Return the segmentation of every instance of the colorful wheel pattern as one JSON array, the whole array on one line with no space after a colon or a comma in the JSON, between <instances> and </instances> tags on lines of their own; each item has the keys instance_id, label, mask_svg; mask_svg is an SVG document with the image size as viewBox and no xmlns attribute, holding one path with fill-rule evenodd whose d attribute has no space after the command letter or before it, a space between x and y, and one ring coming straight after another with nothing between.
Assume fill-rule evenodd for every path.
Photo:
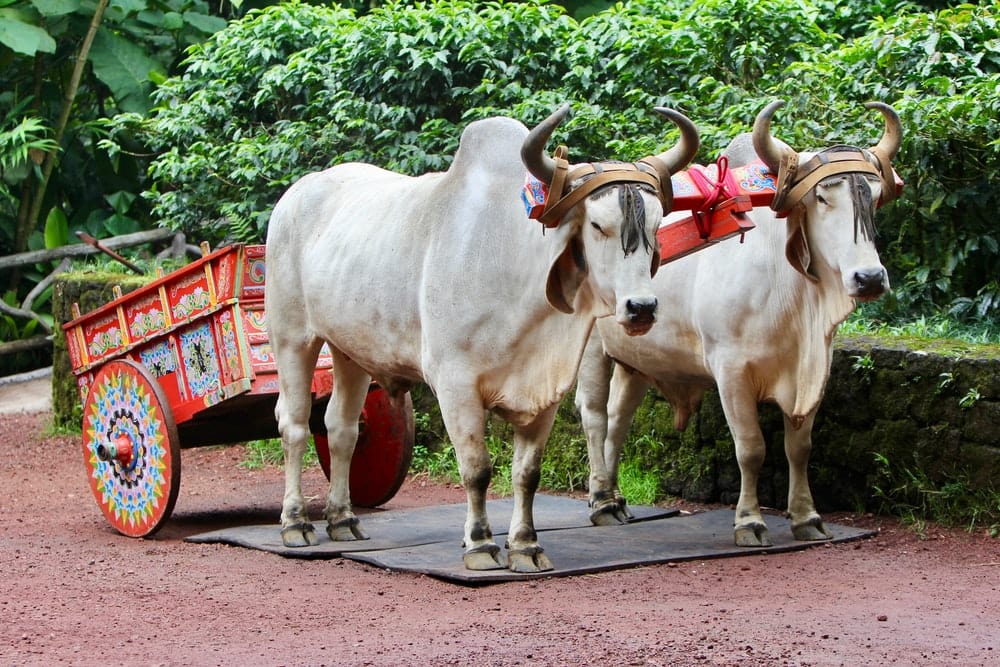
<instances>
[{"instance_id":1,"label":"colorful wheel pattern","mask_svg":"<svg viewBox=\"0 0 1000 667\"><path fill-rule=\"evenodd\" d=\"M157 382L143 366L130 360L114 360L101 367L95 375L84 406L83 425L83 455L91 489L105 517L118 532L131 537L142 537L154 533L170 515L177 497L180 481L180 455L178 434L171 410Z\"/></svg>"},{"instance_id":2,"label":"colorful wheel pattern","mask_svg":"<svg viewBox=\"0 0 1000 667\"><path fill-rule=\"evenodd\" d=\"M394 406L387 392L379 386L373 384L369 391L362 414L359 434L351 464L349 482L352 504L361 507L374 507L383 504L392 498L405 480L412 459L414 442L414 426L412 402L408 392L401 406ZM329 480L330 474L330 458L326 434L314 434L314 442L321 467Z\"/></svg>"}]
</instances>

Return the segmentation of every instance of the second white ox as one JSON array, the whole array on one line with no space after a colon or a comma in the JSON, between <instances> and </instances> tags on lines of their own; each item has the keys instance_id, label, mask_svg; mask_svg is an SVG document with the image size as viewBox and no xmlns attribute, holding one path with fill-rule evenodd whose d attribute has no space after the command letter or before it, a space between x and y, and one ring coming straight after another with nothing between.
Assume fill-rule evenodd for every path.
<instances>
[{"instance_id":1,"label":"second white ox","mask_svg":"<svg viewBox=\"0 0 1000 667\"><path fill-rule=\"evenodd\" d=\"M777 178L787 222L765 207L757 207L749 214L756 227L741 243L727 241L662 267L654 282L658 300L667 305L652 333L638 340L623 336L610 321L599 320L582 361L576 396L588 442L591 469L590 486L591 520L598 524L624 521L630 516L617 484L620 453L634 414L648 389L655 384L673 407L676 429L683 430L706 390L716 384L735 446L742 479L734 526L737 546L770 545L757 497L758 476L766 451L758 416L758 402L776 402L784 416L785 450L789 466L788 510L796 540L819 540L831 537L814 505L807 475L812 426L829 374L835 328L853 311L855 300L874 300L889 289L889 281L874 244L873 217L877 203L890 201L898 192L890 162L900 146L901 128L897 114L885 104L868 103L885 117L885 133L877 146L867 151L839 146L820 153L796 153L770 135L770 121L780 102L772 103L757 116L752 135L739 136L724 152L732 167L747 164L759 156Z\"/></svg>"},{"instance_id":2,"label":"second white ox","mask_svg":"<svg viewBox=\"0 0 1000 667\"><path fill-rule=\"evenodd\" d=\"M301 493L301 460L309 436L310 382L320 349L327 341L333 357L334 388L325 416L331 459L330 485L324 512L331 540L366 539L349 500L348 471L358 432L358 420L372 377L395 397L422 381L435 392L449 437L455 448L468 501L463 543L466 568L542 571L553 567L538 544L532 510L542 454L560 399L573 385L582 351L596 317L607 316L627 335L645 333L653 324L656 307L650 271L659 264L654 233L664 212L658 187L622 181L600 188L568 209L558 227L545 231L527 217L520 196L526 168L543 183L550 183L558 164L543 151L548 138L569 111L565 106L530 132L515 119L493 118L471 123L464 132L449 171L412 178L364 164L346 164L303 177L280 199L272 215L267 240L266 320L279 374L280 392L276 413L285 453L285 490L281 519L283 543L291 547L317 543ZM484 440L485 408L514 425L513 507L505 558L493 538L484 500L493 469ZM660 155L658 180L669 193L669 173L684 167L698 149L696 127L679 113L660 109L682 130L679 144ZM576 178L556 198L582 185Z\"/></svg>"}]
</instances>

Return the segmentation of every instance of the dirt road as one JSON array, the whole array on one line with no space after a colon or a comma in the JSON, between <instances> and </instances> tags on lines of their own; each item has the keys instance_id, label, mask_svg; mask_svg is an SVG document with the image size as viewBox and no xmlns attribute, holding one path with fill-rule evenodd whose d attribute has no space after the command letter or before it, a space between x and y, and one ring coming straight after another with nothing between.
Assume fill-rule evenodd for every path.
<instances>
[{"instance_id":1,"label":"dirt road","mask_svg":"<svg viewBox=\"0 0 1000 667\"><path fill-rule=\"evenodd\" d=\"M827 519L881 528L877 538L780 555L746 557L637 568L593 575L468 588L421 576L379 570L347 560L301 561L224 545L185 543L183 537L231 524L277 522L283 483L279 468L251 471L241 468L242 446L184 450L180 495L170 522L152 539L128 539L115 534L101 516L87 486L77 437L46 437L47 412L0 414L0 618L0 665L44 665L463 665L637 665L1000 665L1000 542L984 535L930 528L926 540L888 520L840 513ZM461 488L409 478L389 508L464 501ZM307 493L324 494L322 473L313 468L305 479Z\"/></svg>"}]
</instances>

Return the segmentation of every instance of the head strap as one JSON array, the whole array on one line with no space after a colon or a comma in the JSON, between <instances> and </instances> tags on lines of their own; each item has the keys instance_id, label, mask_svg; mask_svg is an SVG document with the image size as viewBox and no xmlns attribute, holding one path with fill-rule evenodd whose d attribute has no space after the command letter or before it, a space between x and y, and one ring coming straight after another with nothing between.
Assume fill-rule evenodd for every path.
<instances>
[{"instance_id":1,"label":"head strap","mask_svg":"<svg viewBox=\"0 0 1000 667\"><path fill-rule=\"evenodd\" d=\"M600 188L613 183L623 183L644 184L650 186L660 200L664 215L669 213L672 200L672 188L661 188L662 177L661 171L667 173L667 183L669 183L669 173L664 164L655 157L645 158L638 163L610 162L585 163L577 166L570 172L566 158L567 150L565 146L559 146L554 153L555 170L548 190L550 197L539 220L545 227L556 227L569 209ZM579 186L570 190L570 184L586 178Z\"/></svg>"},{"instance_id":2,"label":"head strap","mask_svg":"<svg viewBox=\"0 0 1000 667\"><path fill-rule=\"evenodd\" d=\"M785 151L780 162L776 192L770 207L783 217L811 190L822 180L834 175L850 173L867 173L878 177L882 184L882 192L878 204L883 205L894 199L897 193L895 178L890 161L878 151L865 151L859 148L848 146L834 146L818 153L808 161L799 166L797 153L790 150Z\"/></svg>"}]
</instances>

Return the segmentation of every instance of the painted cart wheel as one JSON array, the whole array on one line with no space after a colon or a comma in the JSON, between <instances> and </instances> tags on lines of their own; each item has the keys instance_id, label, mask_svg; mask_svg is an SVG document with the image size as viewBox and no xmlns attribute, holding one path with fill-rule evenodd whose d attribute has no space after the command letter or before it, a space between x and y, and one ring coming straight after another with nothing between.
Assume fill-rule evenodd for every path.
<instances>
[{"instance_id":1,"label":"painted cart wheel","mask_svg":"<svg viewBox=\"0 0 1000 667\"><path fill-rule=\"evenodd\" d=\"M395 495L404 481L412 460L414 441L414 424L412 402L408 392L401 406L393 406L387 391L374 383L369 390L362 413L359 434L351 464L349 482L352 504L361 507L375 507L385 503ZM330 478L330 456L326 434L314 434L314 442L321 467L326 477Z\"/></svg>"},{"instance_id":2,"label":"painted cart wheel","mask_svg":"<svg viewBox=\"0 0 1000 667\"><path fill-rule=\"evenodd\" d=\"M171 409L158 383L144 366L129 360L113 360L101 367L93 378L84 406L83 419L83 455L91 489L104 516L116 530L129 537L143 537L154 533L171 514L178 493L180 481L180 453L178 433Z\"/></svg>"}]
</instances>

